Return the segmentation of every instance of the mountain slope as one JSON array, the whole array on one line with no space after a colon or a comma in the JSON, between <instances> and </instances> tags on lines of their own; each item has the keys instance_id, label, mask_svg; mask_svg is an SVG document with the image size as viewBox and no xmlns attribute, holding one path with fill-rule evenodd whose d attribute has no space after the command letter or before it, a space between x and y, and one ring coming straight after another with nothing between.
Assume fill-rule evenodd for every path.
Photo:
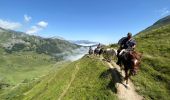
<instances>
[{"instance_id":1,"label":"mountain slope","mask_svg":"<svg viewBox=\"0 0 170 100\"><path fill-rule=\"evenodd\" d=\"M143 52L143 57L141 67L139 74L135 77L133 77L133 80L136 86L137 87L138 87L137 91L145 96L146 99L163 100L168 100L170 97L170 85L169 87L170 81L170 56L170 17L168 16L162 19L161 19L152 26L141 32L135 36L136 39L138 44L137 45L137 50L141 52Z\"/></svg>"},{"instance_id":2,"label":"mountain slope","mask_svg":"<svg viewBox=\"0 0 170 100\"><path fill-rule=\"evenodd\" d=\"M71 54L74 50L80 47L81 46L76 45L64 40L56 39L52 39L42 38L37 36L33 36L20 32L13 31L0 28L0 56L1 54L0 61L0 94L2 94L9 89L13 88L17 86L21 83L25 83L29 82L35 78L39 77L40 76L45 75L52 69L56 62L60 61L64 59L65 55Z\"/></svg>"},{"instance_id":3,"label":"mountain slope","mask_svg":"<svg viewBox=\"0 0 170 100\"><path fill-rule=\"evenodd\" d=\"M170 24L170 15L168 16L167 16L159 20L155 23L152 25L163 25Z\"/></svg>"},{"instance_id":4,"label":"mountain slope","mask_svg":"<svg viewBox=\"0 0 170 100\"><path fill-rule=\"evenodd\" d=\"M44 53L50 55L55 55L57 53L67 52L70 51L71 53L71 50L76 49L81 46L79 46L71 43L65 40L61 40L56 38L44 38L36 36L30 35L24 34L26 33L19 32L8 30L7 30L0 28L0 38L1 48L2 46L5 50L5 51L9 53L17 51L34 51L38 53Z\"/></svg>"},{"instance_id":5,"label":"mountain slope","mask_svg":"<svg viewBox=\"0 0 170 100\"><path fill-rule=\"evenodd\" d=\"M147 32L154 31L152 30L156 29L164 27L167 27L165 26L170 24L170 15L168 16L167 16L159 20L149 27L142 31L142 34L147 34ZM141 32L140 31L140 33L141 33Z\"/></svg>"},{"instance_id":6,"label":"mountain slope","mask_svg":"<svg viewBox=\"0 0 170 100\"><path fill-rule=\"evenodd\" d=\"M74 100L91 99L95 99L104 100L102 99L112 100L116 99L114 83L112 81L111 73L109 73L108 69L105 64L104 64L99 60L86 56L81 59L75 62L66 64L61 64L61 65L60 69L55 69L46 76L45 76L36 82L35 82L24 84L15 88L9 92L1 96L1 99L8 98L8 99L19 100L49 100L63 99L65 100L76 99Z\"/></svg>"}]
</instances>

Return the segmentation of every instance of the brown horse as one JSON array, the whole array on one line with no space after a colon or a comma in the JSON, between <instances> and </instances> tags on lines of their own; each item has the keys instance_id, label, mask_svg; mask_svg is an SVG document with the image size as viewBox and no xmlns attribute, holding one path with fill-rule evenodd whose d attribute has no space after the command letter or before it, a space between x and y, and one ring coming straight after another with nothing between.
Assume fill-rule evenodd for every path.
<instances>
[{"instance_id":1,"label":"brown horse","mask_svg":"<svg viewBox=\"0 0 170 100\"><path fill-rule=\"evenodd\" d=\"M93 50L91 49L89 49L89 55L92 55L93 54Z\"/></svg>"},{"instance_id":2,"label":"brown horse","mask_svg":"<svg viewBox=\"0 0 170 100\"><path fill-rule=\"evenodd\" d=\"M121 61L124 66L125 74L125 80L127 85L128 83L128 79L129 79L131 75L136 75L138 70L139 70L141 59L142 55L143 54L135 51L130 51L128 52L127 52L123 54L122 53Z\"/></svg>"}]
</instances>

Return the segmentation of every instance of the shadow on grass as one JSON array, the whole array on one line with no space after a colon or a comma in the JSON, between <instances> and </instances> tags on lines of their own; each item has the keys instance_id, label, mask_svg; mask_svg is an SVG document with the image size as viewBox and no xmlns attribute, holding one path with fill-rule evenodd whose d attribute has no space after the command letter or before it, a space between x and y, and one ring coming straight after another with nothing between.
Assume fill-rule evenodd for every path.
<instances>
[{"instance_id":1,"label":"shadow on grass","mask_svg":"<svg viewBox=\"0 0 170 100\"><path fill-rule=\"evenodd\" d=\"M116 68L113 69L111 68L107 70L102 73L101 72L100 78L109 78L110 80L109 85L108 83L107 88L112 90L112 92L117 93L117 90L116 83L118 83L122 84L123 78L123 76L118 72ZM123 85L125 86L124 83Z\"/></svg>"}]
</instances>

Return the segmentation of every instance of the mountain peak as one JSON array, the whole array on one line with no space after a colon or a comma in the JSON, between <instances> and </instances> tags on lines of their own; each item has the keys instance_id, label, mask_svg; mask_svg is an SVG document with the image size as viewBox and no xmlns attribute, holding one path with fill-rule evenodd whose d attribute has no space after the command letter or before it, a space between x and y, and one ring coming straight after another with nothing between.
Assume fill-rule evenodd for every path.
<instances>
[{"instance_id":1,"label":"mountain peak","mask_svg":"<svg viewBox=\"0 0 170 100\"><path fill-rule=\"evenodd\" d=\"M170 24L170 15L167 16L159 20L152 25L165 24Z\"/></svg>"},{"instance_id":2,"label":"mountain peak","mask_svg":"<svg viewBox=\"0 0 170 100\"><path fill-rule=\"evenodd\" d=\"M50 38L55 39L66 40L65 38L59 36L55 36Z\"/></svg>"}]
</instances>

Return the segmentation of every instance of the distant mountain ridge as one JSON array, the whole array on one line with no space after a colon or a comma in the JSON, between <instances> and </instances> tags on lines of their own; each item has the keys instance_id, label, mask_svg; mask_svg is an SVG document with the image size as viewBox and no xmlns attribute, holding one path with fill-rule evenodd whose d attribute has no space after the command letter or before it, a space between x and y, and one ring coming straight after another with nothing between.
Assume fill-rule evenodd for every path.
<instances>
[{"instance_id":1,"label":"distant mountain ridge","mask_svg":"<svg viewBox=\"0 0 170 100\"><path fill-rule=\"evenodd\" d=\"M69 41L64 40L56 38L43 38L39 36L29 35L25 33L21 32L11 31L13 30L8 30L1 28L0 29L0 44L6 52L10 53L20 51L34 51L38 53L44 53L49 55L53 55L57 53L61 53L67 51L71 51L71 50L79 48L80 46L77 45L69 42Z\"/></svg>"},{"instance_id":2,"label":"distant mountain ridge","mask_svg":"<svg viewBox=\"0 0 170 100\"><path fill-rule=\"evenodd\" d=\"M165 24L163 25L167 24L170 24L170 15L167 16L159 20L152 25Z\"/></svg>"},{"instance_id":3,"label":"distant mountain ridge","mask_svg":"<svg viewBox=\"0 0 170 100\"><path fill-rule=\"evenodd\" d=\"M59 36L54 36L49 38L54 39L66 40L67 41L65 38Z\"/></svg>"},{"instance_id":4,"label":"distant mountain ridge","mask_svg":"<svg viewBox=\"0 0 170 100\"><path fill-rule=\"evenodd\" d=\"M157 21L155 23L144 30L140 32L145 32L155 29L162 27L166 27L165 26L170 24L170 15L169 15L165 17L160 19Z\"/></svg>"}]
</instances>

